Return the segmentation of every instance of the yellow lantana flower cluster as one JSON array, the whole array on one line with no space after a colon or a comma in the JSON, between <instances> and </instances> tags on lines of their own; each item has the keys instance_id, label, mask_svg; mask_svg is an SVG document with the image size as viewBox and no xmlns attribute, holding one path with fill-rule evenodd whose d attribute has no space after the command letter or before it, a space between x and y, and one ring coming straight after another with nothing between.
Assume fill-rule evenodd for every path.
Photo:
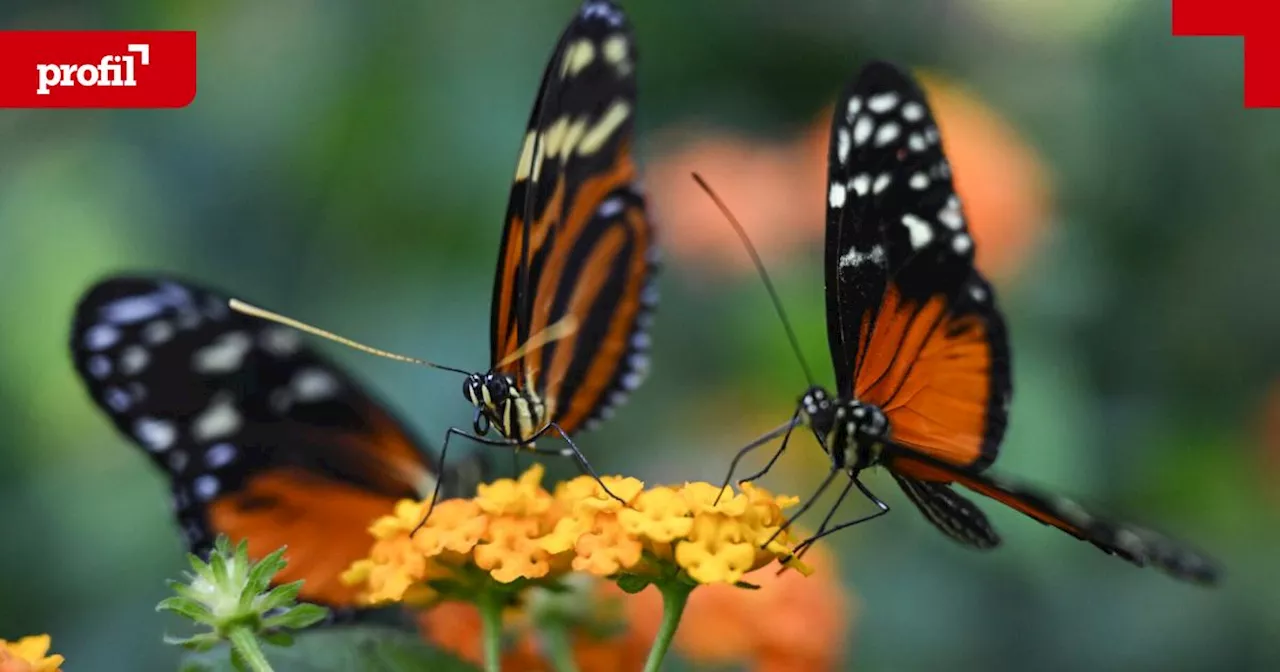
<instances>
[{"instance_id":1,"label":"yellow lantana flower cluster","mask_svg":"<svg viewBox=\"0 0 1280 672\"><path fill-rule=\"evenodd\" d=\"M747 572L779 559L804 568L791 558L790 535L778 532L785 519L781 511L799 502L795 497L779 497L744 482L740 492L724 491L712 484L699 482L649 488L636 478L604 477L602 485L587 475L559 484L551 494L542 487L543 468L536 464L517 479L501 479L478 488L475 498L440 501L424 525L413 532L428 510L428 502L400 501L392 514L375 521L370 530L375 540L368 558L357 561L342 577L347 584L362 586L368 603L399 601L422 604L439 597L434 586L486 577L501 584L554 579L574 570L608 578L625 574L656 578L682 572L697 583L738 583Z\"/></svg>"},{"instance_id":2,"label":"yellow lantana flower cluster","mask_svg":"<svg viewBox=\"0 0 1280 672\"><path fill-rule=\"evenodd\" d=\"M0 672L59 672L64 659L62 655L48 655L52 640L49 635L38 635L20 638L16 643L0 639Z\"/></svg>"}]
</instances>

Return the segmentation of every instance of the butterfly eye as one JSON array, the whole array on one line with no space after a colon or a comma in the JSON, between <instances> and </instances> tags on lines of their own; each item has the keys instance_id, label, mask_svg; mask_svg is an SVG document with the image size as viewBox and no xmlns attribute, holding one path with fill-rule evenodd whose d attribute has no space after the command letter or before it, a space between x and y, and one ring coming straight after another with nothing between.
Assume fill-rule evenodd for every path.
<instances>
[{"instance_id":1,"label":"butterfly eye","mask_svg":"<svg viewBox=\"0 0 1280 672\"><path fill-rule=\"evenodd\" d=\"M484 384L479 376L472 375L467 377L464 382L463 389L464 396L475 406L480 406L482 399L482 394L481 389Z\"/></svg>"},{"instance_id":2,"label":"butterfly eye","mask_svg":"<svg viewBox=\"0 0 1280 672\"><path fill-rule=\"evenodd\" d=\"M499 400L507 397L508 393L508 386L506 381L502 377L493 376L488 379L485 384L488 389L490 399L496 403Z\"/></svg>"}]
</instances>

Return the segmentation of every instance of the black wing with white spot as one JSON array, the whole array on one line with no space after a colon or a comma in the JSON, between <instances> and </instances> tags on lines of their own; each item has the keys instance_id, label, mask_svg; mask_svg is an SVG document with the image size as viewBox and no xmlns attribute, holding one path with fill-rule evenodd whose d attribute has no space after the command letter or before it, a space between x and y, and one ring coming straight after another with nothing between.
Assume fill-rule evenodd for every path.
<instances>
[{"instance_id":1,"label":"black wing with white spot","mask_svg":"<svg viewBox=\"0 0 1280 672\"><path fill-rule=\"evenodd\" d=\"M889 417L897 439L965 466L982 467L994 460L1005 431L1011 388L1008 340L991 288L973 266L974 248L936 123L922 89L909 75L886 63L871 63L848 88L835 109L831 141L826 254L829 339L840 393L879 405Z\"/></svg>"},{"instance_id":2,"label":"black wing with white spot","mask_svg":"<svg viewBox=\"0 0 1280 672\"><path fill-rule=\"evenodd\" d=\"M297 331L229 311L226 296L186 281L160 276L115 276L97 283L84 294L76 309L70 343L74 364L89 394L125 437L143 449L171 481L176 515L189 549L206 551L216 533L249 540L252 553L266 553L286 543L291 552L290 576L308 579L304 593L338 606L354 597L336 579L341 568L322 558L355 560L368 548L367 524L403 497L419 497L433 487L436 471L432 461L404 426L342 371L303 344Z\"/></svg>"},{"instance_id":3,"label":"black wing with white spot","mask_svg":"<svg viewBox=\"0 0 1280 672\"><path fill-rule=\"evenodd\" d=\"M1001 503L1038 521L1089 542L1105 552L1122 558L1136 565L1155 567L1181 580L1209 584L1218 581L1220 569L1212 559L1188 546L1147 528L1098 516L1073 500L993 477L971 469L960 468L905 446L888 445L883 454L883 462L927 517L945 533L970 545L984 547L957 535L955 524L982 514L971 504L949 489L958 484ZM937 516L943 511L961 512L954 504L962 500L968 513ZM950 501L944 504L939 495L945 490ZM981 525L997 539L984 518ZM966 536L975 530L973 526L961 533Z\"/></svg>"},{"instance_id":4,"label":"black wing with white spot","mask_svg":"<svg viewBox=\"0 0 1280 672\"><path fill-rule=\"evenodd\" d=\"M653 281L658 261L658 250L645 202L636 185L636 168L632 154L636 95L636 53L631 26L622 10L606 0L585 1L562 35L545 70L518 159L496 273L491 318L492 364L495 371L511 376L522 389L533 391L547 404L547 418L571 433L593 420L608 418L614 406L641 383L647 372L648 327L658 294ZM529 353L524 350L526 343L567 320L573 323L573 332Z\"/></svg>"}]
</instances>

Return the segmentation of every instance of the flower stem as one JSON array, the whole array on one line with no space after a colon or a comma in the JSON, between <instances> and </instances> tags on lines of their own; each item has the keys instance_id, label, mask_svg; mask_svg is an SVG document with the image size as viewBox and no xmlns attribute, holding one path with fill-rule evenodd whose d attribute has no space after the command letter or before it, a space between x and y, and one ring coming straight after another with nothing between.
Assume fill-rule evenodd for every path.
<instances>
[{"instance_id":1,"label":"flower stem","mask_svg":"<svg viewBox=\"0 0 1280 672\"><path fill-rule=\"evenodd\" d=\"M654 641L643 672L658 672L666 653L670 646L677 630L688 598L695 586L678 579L655 583L663 596L663 617L660 629Z\"/></svg>"},{"instance_id":2,"label":"flower stem","mask_svg":"<svg viewBox=\"0 0 1280 672\"><path fill-rule=\"evenodd\" d=\"M502 632L502 596L495 590L485 590L479 596L478 604L483 626L483 646L485 662L485 669L489 672L501 672Z\"/></svg>"},{"instance_id":3,"label":"flower stem","mask_svg":"<svg viewBox=\"0 0 1280 672\"><path fill-rule=\"evenodd\" d=\"M231 628L228 637L234 650L250 670L254 672L273 672L262 651L252 628L241 625Z\"/></svg>"},{"instance_id":4,"label":"flower stem","mask_svg":"<svg viewBox=\"0 0 1280 672\"><path fill-rule=\"evenodd\" d=\"M540 635L547 656L554 672L577 672L577 667L566 625L557 621L540 628Z\"/></svg>"}]
</instances>

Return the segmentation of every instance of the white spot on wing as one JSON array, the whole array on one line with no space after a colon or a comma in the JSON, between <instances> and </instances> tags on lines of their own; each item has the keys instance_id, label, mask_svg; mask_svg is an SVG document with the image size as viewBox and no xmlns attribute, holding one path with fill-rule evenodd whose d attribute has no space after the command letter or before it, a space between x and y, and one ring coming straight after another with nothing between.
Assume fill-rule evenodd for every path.
<instances>
[{"instance_id":1,"label":"white spot on wing","mask_svg":"<svg viewBox=\"0 0 1280 672\"><path fill-rule=\"evenodd\" d=\"M896 140L900 132L900 126L893 122L887 122L878 129L875 136L875 146L882 147Z\"/></svg>"},{"instance_id":2,"label":"white spot on wing","mask_svg":"<svg viewBox=\"0 0 1280 672\"><path fill-rule=\"evenodd\" d=\"M875 125L869 116L863 115L857 119L854 125L853 132L853 141L855 146L862 146L871 135Z\"/></svg>"},{"instance_id":3,"label":"white spot on wing","mask_svg":"<svg viewBox=\"0 0 1280 672\"><path fill-rule=\"evenodd\" d=\"M921 152L928 148L924 138L918 133L912 132L908 137L908 147L914 152Z\"/></svg>"},{"instance_id":4,"label":"white spot on wing","mask_svg":"<svg viewBox=\"0 0 1280 672\"><path fill-rule=\"evenodd\" d=\"M122 413L128 410L132 406L132 401L129 395L125 391L118 387L108 387L104 392L104 400L108 407L117 413Z\"/></svg>"},{"instance_id":5,"label":"white spot on wing","mask_svg":"<svg viewBox=\"0 0 1280 672\"><path fill-rule=\"evenodd\" d=\"M100 380L104 379L111 374L112 369L112 365L109 359L103 355L93 355L87 362L86 367L91 376Z\"/></svg>"},{"instance_id":6,"label":"white spot on wing","mask_svg":"<svg viewBox=\"0 0 1280 672\"><path fill-rule=\"evenodd\" d=\"M862 100L857 96L852 96L848 102L846 112L846 120L851 122L861 109Z\"/></svg>"},{"instance_id":7,"label":"white spot on wing","mask_svg":"<svg viewBox=\"0 0 1280 672\"><path fill-rule=\"evenodd\" d=\"M99 324L89 328L85 333L84 338L84 345L91 350L98 351L104 350L113 346L119 341L121 334L118 328L107 324Z\"/></svg>"},{"instance_id":8,"label":"white spot on wing","mask_svg":"<svg viewBox=\"0 0 1280 672\"><path fill-rule=\"evenodd\" d=\"M886 172L880 174L876 179L872 187L873 193L878 194L885 190L891 183L891 178L890 173Z\"/></svg>"},{"instance_id":9,"label":"white spot on wing","mask_svg":"<svg viewBox=\"0 0 1280 672\"><path fill-rule=\"evenodd\" d=\"M150 344L155 345L164 343L171 339L176 330L171 323L165 320L156 320L146 325L143 330L143 340Z\"/></svg>"},{"instance_id":10,"label":"white spot on wing","mask_svg":"<svg viewBox=\"0 0 1280 672\"><path fill-rule=\"evenodd\" d=\"M236 457L237 453L236 449L232 444L223 442L216 444L210 447L204 456L204 461L207 467L211 469L217 469L225 466L231 463Z\"/></svg>"},{"instance_id":11,"label":"white spot on wing","mask_svg":"<svg viewBox=\"0 0 1280 672\"><path fill-rule=\"evenodd\" d=\"M300 371L291 379L290 386L296 400L303 403L316 402L333 396L338 392L340 385L338 381L331 373L319 368L308 368Z\"/></svg>"},{"instance_id":12,"label":"white spot on wing","mask_svg":"<svg viewBox=\"0 0 1280 672\"><path fill-rule=\"evenodd\" d=\"M180 286L170 283L164 283L156 291L146 294L127 297L116 300L103 306L100 313L106 321L121 325L131 324L152 318L161 313L165 308L186 306L190 309L191 297L189 292Z\"/></svg>"},{"instance_id":13,"label":"white spot on wing","mask_svg":"<svg viewBox=\"0 0 1280 672\"><path fill-rule=\"evenodd\" d=\"M162 452L169 449L173 444L176 438L176 430L173 423L148 417L143 417L136 420L133 427L134 436L148 448L154 452Z\"/></svg>"},{"instance_id":14,"label":"white spot on wing","mask_svg":"<svg viewBox=\"0 0 1280 672\"><path fill-rule=\"evenodd\" d=\"M929 184L929 179L923 172L915 172L909 180L909 185L912 189L919 190L923 190L927 188Z\"/></svg>"},{"instance_id":15,"label":"white spot on wing","mask_svg":"<svg viewBox=\"0 0 1280 672\"><path fill-rule=\"evenodd\" d=\"M623 203L621 198L614 196L602 202L597 211L598 216L605 218L609 218L614 216L623 210Z\"/></svg>"},{"instance_id":16,"label":"white spot on wing","mask_svg":"<svg viewBox=\"0 0 1280 672\"><path fill-rule=\"evenodd\" d=\"M120 370L125 375L136 375L146 368L150 359L150 355L142 346L136 345L131 345L124 350L120 358Z\"/></svg>"},{"instance_id":17,"label":"white spot on wing","mask_svg":"<svg viewBox=\"0 0 1280 672\"><path fill-rule=\"evenodd\" d=\"M295 354L301 347L301 336L296 330L281 326L273 326L265 329L259 334L259 343L267 352L278 357L285 357Z\"/></svg>"},{"instance_id":18,"label":"white spot on wing","mask_svg":"<svg viewBox=\"0 0 1280 672\"><path fill-rule=\"evenodd\" d=\"M959 200L956 196L952 195L948 200L944 206L938 213L938 220L944 225L953 230L960 230L963 225L963 218L961 213Z\"/></svg>"},{"instance_id":19,"label":"white spot on wing","mask_svg":"<svg viewBox=\"0 0 1280 672\"><path fill-rule=\"evenodd\" d=\"M904 119L908 122L917 122L924 118L924 108L919 102L911 101L903 105L901 112Z\"/></svg>"},{"instance_id":20,"label":"white spot on wing","mask_svg":"<svg viewBox=\"0 0 1280 672\"><path fill-rule=\"evenodd\" d=\"M843 207L845 203L847 194L845 186L837 182L831 184L829 194L829 206L834 209Z\"/></svg>"},{"instance_id":21,"label":"white spot on wing","mask_svg":"<svg viewBox=\"0 0 1280 672\"><path fill-rule=\"evenodd\" d=\"M193 355L192 361L194 369L200 373L227 373L237 370L242 366L244 357L252 347L252 341L248 334L242 331L236 331L223 334L216 339L211 344L196 351Z\"/></svg>"},{"instance_id":22,"label":"white spot on wing","mask_svg":"<svg viewBox=\"0 0 1280 672\"><path fill-rule=\"evenodd\" d=\"M972 247L972 241L969 236L963 233L960 233L953 238L952 245L955 252L961 254L968 252Z\"/></svg>"},{"instance_id":23,"label":"white spot on wing","mask_svg":"<svg viewBox=\"0 0 1280 672\"><path fill-rule=\"evenodd\" d=\"M848 267L857 267L868 261L878 265L883 265L886 260L885 250L882 245L876 244L868 252L864 253L851 246L847 252L839 258L839 267L843 268Z\"/></svg>"},{"instance_id":24,"label":"white spot on wing","mask_svg":"<svg viewBox=\"0 0 1280 672\"><path fill-rule=\"evenodd\" d=\"M983 302L987 297L987 292L982 286L976 285L972 285L969 289L970 296L977 302Z\"/></svg>"},{"instance_id":25,"label":"white spot on wing","mask_svg":"<svg viewBox=\"0 0 1280 672\"><path fill-rule=\"evenodd\" d=\"M902 216L902 223L907 228L910 240L913 249L919 249L925 246L932 240L933 234L932 227L926 221L911 213L907 213Z\"/></svg>"},{"instance_id":26,"label":"white spot on wing","mask_svg":"<svg viewBox=\"0 0 1280 672\"><path fill-rule=\"evenodd\" d=\"M223 392L215 396L207 409L197 416L192 423L192 435L198 442L206 442L222 438L238 431L242 423L241 417L234 405L234 399L231 394Z\"/></svg>"},{"instance_id":27,"label":"white spot on wing","mask_svg":"<svg viewBox=\"0 0 1280 672\"><path fill-rule=\"evenodd\" d=\"M850 181L850 187L856 192L859 197L865 196L870 188L871 180L869 174L864 173L856 176Z\"/></svg>"},{"instance_id":28,"label":"white spot on wing","mask_svg":"<svg viewBox=\"0 0 1280 672\"><path fill-rule=\"evenodd\" d=\"M893 92L885 92L887 93L878 94L870 97L867 102L868 108L872 111L878 114L883 114L893 109L899 103L899 97L897 93Z\"/></svg>"},{"instance_id":29,"label":"white spot on wing","mask_svg":"<svg viewBox=\"0 0 1280 672\"><path fill-rule=\"evenodd\" d=\"M843 127L839 127L836 132L837 146L837 157L840 164L843 164L847 162L851 145L851 139L849 131Z\"/></svg>"},{"instance_id":30,"label":"white spot on wing","mask_svg":"<svg viewBox=\"0 0 1280 672\"><path fill-rule=\"evenodd\" d=\"M217 496L220 486L217 478L212 475L205 474L196 478L193 483L193 491L195 496L201 501L207 502Z\"/></svg>"}]
</instances>

